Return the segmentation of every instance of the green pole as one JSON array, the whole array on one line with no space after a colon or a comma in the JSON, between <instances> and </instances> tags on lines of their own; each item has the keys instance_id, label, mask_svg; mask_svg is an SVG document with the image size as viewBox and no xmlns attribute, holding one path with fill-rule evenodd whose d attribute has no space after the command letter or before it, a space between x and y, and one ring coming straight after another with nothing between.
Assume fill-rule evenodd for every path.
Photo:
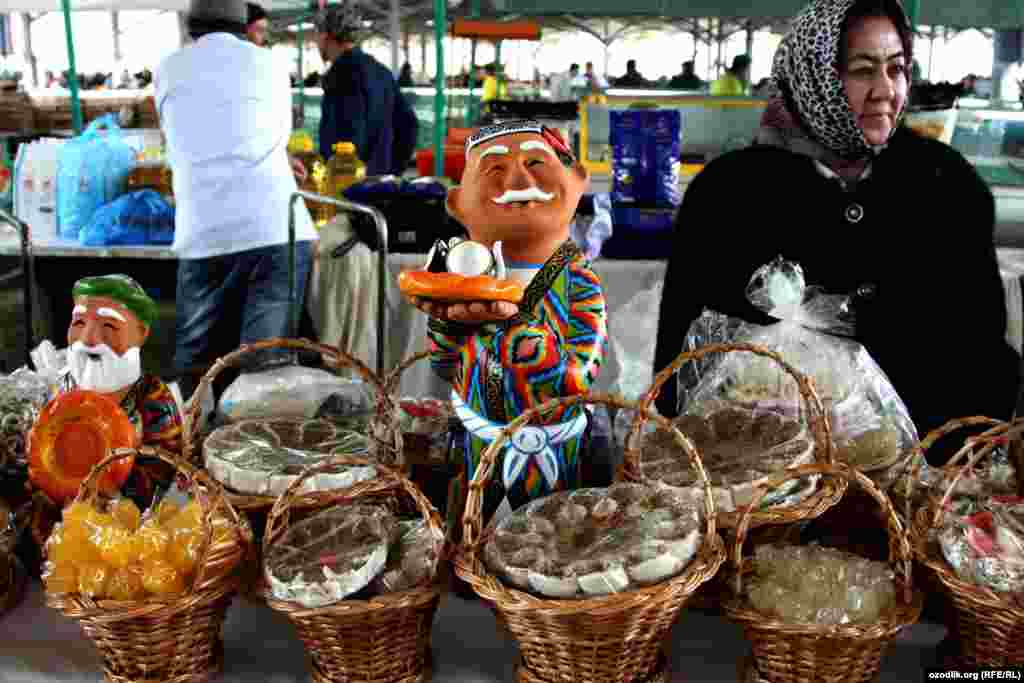
<instances>
[{"instance_id":1,"label":"green pole","mask_svg":"<svg viewBox=\"0 0 1024 683\"><path fill-rule=\"evenodd\" d=\"M469 93L467 99L467 105L466 124L469 128L477 121L478 111L477 103L474 96L475 74L475 62L477 46L477 39L473 38L471 45L471 57L469 73ZM478 19L480 15L480 0L472 0L470 11L470 19Z\"/></svg>"},{"instance_id":2,"label":"green pole","mask_svg":"<svg viewBox=\"0 0 1024 683\"><path fill-rule=\"evenodd\" d=\"M299 125L304 128L305 126L305 98L304 85L303 62L303 41L304 37L303 30L303 24L305 20L305 16L301 16L297 28L297 64L298 84L299 94L298 98L299 104Z\"/></svg>"},{"instance_id":3,"label":"green pole","mask_svg":"<svg viewBox=\"0 0 1024 683\"><path fill-rule=\"evenodd\" d=\"M466 127L472 126L476 119L476 108L474 98L474 85L475 63L477 44L477 39L473 38L471 42L471 49L468 87L469 91L466 103Z\"/></svg>"},{"instance_id":4,"label":"green pole","mask_svg":"<svg viewBox=\"0 0 1024 683\"><path fill-rule=\"evenodd\" d=\"M911 26L911 29L916 31L919 17L920 0L907 0L906 4L906 8L909 22Z\"/></svg>"},{"instance_id":5,"label":"green pole","mask_svg":"<svg viewBox=\"0 0 1024 683\"><path fill-rule=\"evenodd\" d=\"M446 14L446 0L434 0L434 8L436 63L434 113L434 139L435 175L441 178L444 174L444 140L446 135L445 124L445 83L444 50L443 42L446 32L447 19Z\"/></svg>"},{"instance_id":6,"label":"green pole","mask_svg":"<svg viewBox=\"0 0 1024 683\"><path fill-rule=\"evenodd\" d=\"M70 0L62 0L62 8L64 19L69 67L68 81L71 93L72 115L72 127L76 135L81 134L83 126L82 113L79 92L78 76L75 61L75 55L73 34L71 17Z\"/></svg>"}]
</instances>

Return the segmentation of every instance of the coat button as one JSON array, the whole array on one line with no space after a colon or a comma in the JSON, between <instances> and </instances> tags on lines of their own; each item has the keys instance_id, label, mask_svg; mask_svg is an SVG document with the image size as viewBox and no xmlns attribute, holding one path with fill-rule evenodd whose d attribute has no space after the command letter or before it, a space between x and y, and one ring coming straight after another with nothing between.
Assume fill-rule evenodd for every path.
<instances>
[{"instance_id":1,"label":"coat button","mask_svg":"<svg viewBox=\"0 0 1024 683\"><path fill-rule=\"evenodd\" d=\"M860 222L864 215L864 209L859 203L853 203L846 208L845 213L846 220L851 224L855 224Z\"/></svg>"}]
</instances>

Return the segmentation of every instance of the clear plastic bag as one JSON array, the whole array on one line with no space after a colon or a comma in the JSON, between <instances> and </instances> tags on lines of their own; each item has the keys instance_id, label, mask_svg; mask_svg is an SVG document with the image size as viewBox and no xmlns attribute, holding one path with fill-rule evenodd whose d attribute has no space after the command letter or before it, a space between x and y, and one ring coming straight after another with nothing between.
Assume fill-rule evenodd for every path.
<instances>
[{"instance_id":1,"label":"clear plastic bag","mask_svg":"<svg viewBox=\"0 0 1024 683\"><path fill-rule=\"evenodd\" d=\"M886 375L862 345L843 336L854 333L855 321L848 296L831 295L806 284L800 265L780 258L756 270L747 287L747 298L762 311L781 322L766 326L755 325L706 310L689 328L684 344L685 351L716 343L747 343L763 346L780 354L784 360L812 379L830 419L839 459L870 473L892 467L918 442L918 434L907 409ZM725 401L757 410L767 410L794 415L801 414L802 406L796 382L772 360L743 353L713 354L683 366L677 377L680 414L696 412L707 401Z\"/></svg>"},{"instance_id":2,"label":"clear plastic bag","mask_svg":"<svg viewBox=\"0 0 1024 683\"><path fill-rule=\"evenodd\" d=\"M1011 496L984 499L960 498L952 504L938 533L939 545L946 560L960 578L968 582L999 592L1017 593L1024 589L1024 499Z\"/></svg>"},{"instance_id":3,"label":"clear plastic bag","mask_svg":"<svg viewBox=\"0 0 1024 683\"><path fill-rule=\"evenodd\" d=\"M494 526L485 547L484 558L489 568L512 586L548 597L562 599L591 597L624 591L639 586L655 584L683 572L694 556L702 538L702 511L689 492L662 486L618 483L606 489L594 488L559 493L534 501L503 518Z\"/></svg>"},{"instance_id":4,"label":"clear plastic bag","mask_svg":"<svg viewBox=\"0 0 1024 683\"><path fill-rule=\"evenodd\" d=\"M20 369L10 375L0 377L0 470L8 466L23 467L27 463L26 440L28 434L43 408L53 393L53 387L47 378L27 369Z\"/></svg>"},{"instance_id":5,"label":"clear plastic bag","mask_svg":"<svg viewBox=\"0 0 1024 683\"><path fill-rule=\"evenodd\" d=\"M330 421L295 418L276 418L261 420L246 420L219 427L206 438L203 444L204 464L211 475L226 487L242 494L280 496L309 467L338 455L355 455L366 457L369 445L366 435L342 427ZM306 479L298 493L345 488L377 476L373 467L345 467L336 472L324 473Z\"/></svg>"},{"instance_id":6,"label":"clear plastic bag","mask_svg":"<svg viewBox=\"0 0 1024 683\"><path fill-rule=\"evenodd\" d=\"M429 526L424 519L402 521L397 524L395 536L398 540L393 540L390 546L386 565L381 573L373 579L369 587L372 593L381 594L397 592L413 588L431 580L436 576L444 540L443 534Z\"/></svg>"},{"instance_id":7,"label":"clear plastic bag","mask_svg":"<svg viewBox=\"0 0 1024 683\"><path fill-rule=\"evenodd\" d=\"M328 407L329 417L355 417L371 413L374 405L373 393L362 381L337 376L325 370L293 365L284 366L242 374L226 389L220 399L218 410L222 417L229 421L283 417L311 418L324 415Z\"/></svg>"},{"instance_id":8,"label":"clear plastic bag","mask_svg":"<svg viewBox=\"0 0 1024 683\"><path fill-rule=\"evenodd\" d=\"M397 519L384 507L365 504L331 507L291 526L265 550L264 572L275 598L313 608L336 603L368 586L384 569L387 562L390 540L394 538Z\"/></svg>"},{"instance_id":9,"label":"clear plastic bag","mask_svg":"<svg viewBox=\"0 0 1024 683\"><path fill-rule=\"evenodd\" d=\"M788 623L808 623L824 625L863 623L876 623L880 615L895 603L896 589L893 570L883 562L872 561L844 551L812 544L807 546L782 546L762 545L757 548L754 560L754 577L746 586L746 593L752 605L759 611L776 616Z\"/></svg>"}]
</instances>

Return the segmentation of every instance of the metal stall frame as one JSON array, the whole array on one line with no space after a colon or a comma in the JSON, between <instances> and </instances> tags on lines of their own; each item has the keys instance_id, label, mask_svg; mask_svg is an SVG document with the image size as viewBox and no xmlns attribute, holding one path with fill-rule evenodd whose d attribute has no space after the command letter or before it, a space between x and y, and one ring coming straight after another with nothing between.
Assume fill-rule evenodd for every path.
<instances>
[{"instance_id":1,"label":"metal stall frame","mask_svg":"<svg viewBox=\"0 0 1024 683\"><path fill-rule=\"evenodd\" d=\"M373 220L377 231L378 242L378 285L377 356L376 371L380 377L384 374L385 353L387 346L385 342L387 311L386 307L388 268L388 234L387 221L381 212L373 207L341 199L337 199L301 190L291 194L289 205L288 253L290 322L290 336L297 337L301 312L295 292L296 206L298 200L303 199L333 206L349 213L356 213L370 216ZM336 258L342 255L331 253L330 258Z\"/></svg>"},{"instance_id":2,"label":"metal stall frame","mask_svg":"<svg viewBox=\"0 0 1024 683\"><path fill-rule=\"evenodd\" d=\"M6 224L18 232L20 240L21 254L21 263L20 274L23 279L23 307L26 327L25 344L25 361L28 366L32 367L31 352L34 347L34 334L33 303L36 299L36 286L34 260L34 254L32 246L29 226L6 211L0 209L0 224ZM18 275L18 270L4 276L0 280L4 280L13 275Z\"/></svg>"}]
</instances>

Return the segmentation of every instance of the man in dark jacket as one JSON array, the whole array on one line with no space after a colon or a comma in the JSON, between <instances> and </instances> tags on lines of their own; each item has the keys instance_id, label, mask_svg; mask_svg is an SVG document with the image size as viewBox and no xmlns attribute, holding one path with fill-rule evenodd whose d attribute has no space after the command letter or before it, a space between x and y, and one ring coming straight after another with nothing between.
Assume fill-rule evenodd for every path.
<instances>
[{"instance_id":1,"label":"man in dark jacket","mask_svg":"<svg viewBox=\"0 0 1024 683\"><path fill-rule=\"evenodd\" d=\"M319 135L321 155L330 159L336 142L349 141L355 144L360 159L366 163L368 175L402 174L415 151L418 123L414 112L402 95L390 70L358 47L360 36L364 29L363 19L354 3L347 0L321 12L317 19L318 45L322 57L330 66L321 83L324 90Z\"/></svg>"}]
</instances>

